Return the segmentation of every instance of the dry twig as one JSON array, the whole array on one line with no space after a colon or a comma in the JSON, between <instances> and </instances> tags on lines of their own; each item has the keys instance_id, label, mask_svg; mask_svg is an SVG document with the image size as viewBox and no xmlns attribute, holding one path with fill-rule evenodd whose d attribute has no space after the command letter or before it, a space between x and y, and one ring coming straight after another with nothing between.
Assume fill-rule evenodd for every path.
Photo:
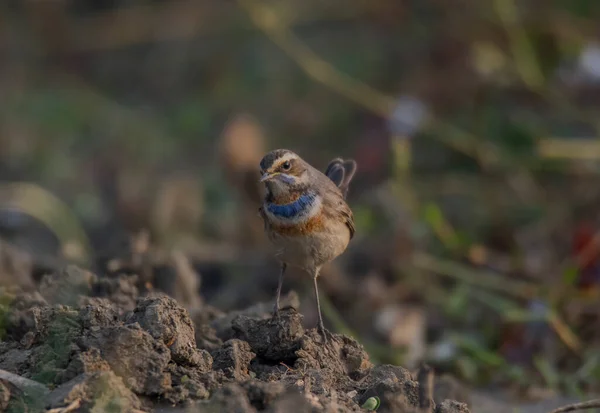
<instances>
[{"instance_id":1,"label":"dry twig","mask_svg":"<svg viewBox=\"0 0 600 413\"><path fill-rule=\"evenodd\" d=\"M56 408L51 409L46 411L46 413L67 413L72 412L79 408L81 405L81 399L76 399L70 404L68 406Z\"/></svg>"},{"instance_id":2,"label":"dry twig","mask_svg":"<svg viewBox=\"0 0 600 413\"><path fill-rule=\"evenodd\" d=\"M568 405L553 410L549 413L559 413L570 412L580 410L584 410L596 408L600 408L600 399L596 399L585 402L576 403Z\"/></svg>"}]
</instances>

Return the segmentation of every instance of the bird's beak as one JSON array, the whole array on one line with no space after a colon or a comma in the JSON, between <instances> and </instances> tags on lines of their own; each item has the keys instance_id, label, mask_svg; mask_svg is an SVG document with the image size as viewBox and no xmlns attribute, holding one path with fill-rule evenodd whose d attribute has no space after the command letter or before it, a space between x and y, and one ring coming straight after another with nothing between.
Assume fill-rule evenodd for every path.
<instances>
[{"instance_id":1,"label":"bird's beak","mask_svg":"<svg viewBox=\"0 0 600 413\"><path fill-rule=\"evenodd\" d=\"M266 172L262 175L262 176L259 182L261 182L261 183L269 180L273 178L278 174L276 173L271 174Z\"/></svg>"}]
</instances>

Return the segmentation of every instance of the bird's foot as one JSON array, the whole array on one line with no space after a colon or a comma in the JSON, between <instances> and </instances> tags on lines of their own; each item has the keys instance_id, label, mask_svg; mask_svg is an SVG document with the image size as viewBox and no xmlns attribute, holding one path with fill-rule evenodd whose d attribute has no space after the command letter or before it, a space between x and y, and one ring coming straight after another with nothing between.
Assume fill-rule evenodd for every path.
<instances>
[{"instance_id":1,"label":"bird's foot","mask_svg":"<svg viewBox=\"0 0 600 413\"><path fill-rule=\"evenodd\" d=\"M280 309L278 305L275 305L273 309L272 316L272 320L278 323L280 323L281 319L280 314Z\"/></svg>"},{"instance_id":2,"label":"bird's foot","mask_svg":"<svg viewBox=\"0 0 600 413\"><path fill-rule=\"evenodd\" d=\"M334 339L333 338L333 334L322 325L319 325L318 327L318 331L321 336L323 344L328 344L330 340Z\"/></svg>"}]
</instances>

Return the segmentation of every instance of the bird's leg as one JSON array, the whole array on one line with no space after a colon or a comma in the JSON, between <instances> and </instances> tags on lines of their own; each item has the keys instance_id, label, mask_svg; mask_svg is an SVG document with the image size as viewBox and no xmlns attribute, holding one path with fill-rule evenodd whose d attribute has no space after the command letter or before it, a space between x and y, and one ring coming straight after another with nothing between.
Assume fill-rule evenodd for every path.
<instances>
[{"instance_id":1,"label":"bird's leg","mask_svg":"<svg viewBox=\"0 0 600 413\"><path fill-rule=\"evenodd\" d=\"M273 318L279 319L280 299L284 275L285 271L286 271L287 265L286 263L282 263L279 277L277 290L276 294L276 298L273 310Z\"/></svg>"},{"instance_id":2,"label":"bird's leg","mask_svg":"<svg viewBox=\"0 0 600 413\"><path fill-rule=\"evenodd\" d=\"M318 285L317 280L319 272L318 268L314 273L313 279L314 283L314 289L317 307L318 315L318 329L323 339L323 342L327 343L327 330L325 329L322 317L320 302L318 290Z\"/></svg>"}]
</instances>

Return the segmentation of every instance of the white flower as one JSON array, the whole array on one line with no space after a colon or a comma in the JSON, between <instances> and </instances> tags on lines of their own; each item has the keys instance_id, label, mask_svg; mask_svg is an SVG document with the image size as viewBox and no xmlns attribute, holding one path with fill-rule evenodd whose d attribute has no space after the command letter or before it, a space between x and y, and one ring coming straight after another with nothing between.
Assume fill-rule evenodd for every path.
<instances>
[{"instance_id":1,"label":"white flower","mask_svg":"<svg viewBox=\"0 0 600 413\"><path fill-rule=\"evenodd\" d=\"M393 135L409 136L417 132L424 122L428 114L428 107L420 100L411 96L401 96L397 101L396 105L389 120L389 127Z\"/></svg>"}]
</instances>

